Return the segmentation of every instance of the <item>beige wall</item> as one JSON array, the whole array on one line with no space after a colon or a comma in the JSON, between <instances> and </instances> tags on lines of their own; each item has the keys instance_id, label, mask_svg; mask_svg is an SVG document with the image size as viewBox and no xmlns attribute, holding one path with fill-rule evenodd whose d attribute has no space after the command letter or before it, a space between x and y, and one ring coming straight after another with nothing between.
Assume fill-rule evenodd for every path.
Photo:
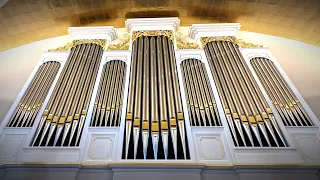
<instances>
[{"instance_id":1,"label":"beige wall","mask_svg":"<svg viewBox=\"0 0 320 180\"><path fill-rule=\"evenodd\" d=\"M320 47L317 47L296 41L277 37L254 33L246 32L239 32L238 37L246 41L254 43L263 44L269 46L273 54L277 59L293 83L301 93L313 111L320 120L320 71ZM3 120L6 114L9 109L41 56L41 52L46 49L58 47L72 40L69 36L61 36L54 38L48 39L28 44L5 51L0 53L0 122Z\"/></svg>"}]
</instances>

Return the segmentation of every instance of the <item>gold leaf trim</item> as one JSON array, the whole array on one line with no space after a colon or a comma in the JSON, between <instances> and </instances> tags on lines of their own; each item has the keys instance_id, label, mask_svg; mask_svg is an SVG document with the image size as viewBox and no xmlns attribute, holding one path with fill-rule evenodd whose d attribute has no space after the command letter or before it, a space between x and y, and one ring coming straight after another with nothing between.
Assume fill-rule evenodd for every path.
<instances>
[{"instance_id":1,"label":"gold leaf trim","mask_svg":"<svg viewBox=\"0 0 320 180\"><path fill-rule=\"evenodd\" d=\"M68 43L65 45L64 46L53 49L49 49L48 51L53 52L57 52L70 51L70 49L78 45L85 44L90 44L88 43L95 44L96 44L102 47L104 51L106 44L106 40L100 39L84 39L82 40L73 40L73 41Z\"/></svg>"},{"instance_id":2,"label":"gold leaf trim","mask_svg":"<svg viewBox=\"0 0 320 180\"><path fill-rule=\"evenodd\" d=\"M180 49L200 49L200 47L198 43L186 42L182 40L182 33L180 32L176 32L176 38L177 48Z\"/></svg>"},{"instance_id":3,"label":"gold leaf trim","mask_svg":"<svg viewBox=\"0 0 320 180\"><path fill-rule=\"evenodd\" d=\"M130 37L128 33L126 33L125 35L124 33L125 40L124 42L116 44L110 44L108 47L108 51L121 50L129 50L130 41Z\"/></svg>"},{"instance_id":4,"label":"gold leaf trim","mask_svg":"<svg viewBox=\"0 0 320 180\"><path fill-rule=\"evenodd\" d=\"M226 41L231 42L238 45L239 46L243 48L255 48L264 47L261 45L259 45L251 43L247 43L241 39L238 39L233 36L218 36L216 37L202 37L200 40L203 46L204 47L207 43L215 41Z\"/></svg>"},{"instance_id":5,"label":"gold leaf trim","mask_svg":"<svg viewBox=\"0 0 320 180\"><path fill-rule=\"evenodd\" d=\"M150 30L148 31L134 31L132 34L132 42L133 42L140 37L145 36L160 36L162 35L167 37L171 40L174 41L173 36L173 32L170 30Z\"/></svg>"}]
</instances>

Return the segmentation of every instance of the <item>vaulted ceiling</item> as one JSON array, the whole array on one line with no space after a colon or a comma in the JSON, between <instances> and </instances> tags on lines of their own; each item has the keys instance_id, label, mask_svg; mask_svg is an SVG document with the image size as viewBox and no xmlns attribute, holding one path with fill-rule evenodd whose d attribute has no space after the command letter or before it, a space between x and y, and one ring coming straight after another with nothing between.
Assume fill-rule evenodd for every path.
<instances>
[{"instance_id":1,"label":"vaulted ceiling","mask_svg":"<svg viewBox=\"0 0 320 180\"><path fill-rule=\"evenodd\" d=\"M249 31L279 36L297 40L315 45L320 46L320 0L8 0L0 9L0 51L35 41L48 38L67 34L67 28L71 26L111 25L119 28L124 27L125 19L130 18L159 17L179 17L181 21L181 26L188 26L192 24L203 23L225 23L238 22L242 25L241 30Z\"/></svg>"}]
</instances>

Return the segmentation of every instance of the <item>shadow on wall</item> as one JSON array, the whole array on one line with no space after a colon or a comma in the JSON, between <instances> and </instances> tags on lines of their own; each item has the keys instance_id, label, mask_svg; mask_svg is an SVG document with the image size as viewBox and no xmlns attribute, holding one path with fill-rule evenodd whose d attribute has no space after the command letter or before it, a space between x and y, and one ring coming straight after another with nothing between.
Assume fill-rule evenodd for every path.
<instances>
[{"instance_id":1,"label":"shadow on wall","mask_svg":"<svg viewBox=\"0 0 320 180\"><path fill-rule=\"evenodd\" d=\"M317 117L319 121L320 119L320 105L319 107L320 99L320 94L315 96L304 97L304 99L311 109L312 106L312 110Z\"/></svg>"},{"instance_id":2,"label":"shadow on wall","mask_svg":"<svg viewBox=\"0 0 320 180\"><path fill-rule=\"evenodd\" d=\"M16 99L8 99L0 98L0 124L1 124L5 117L11 107L15 100Z\"/></svg>"}]
</instances>

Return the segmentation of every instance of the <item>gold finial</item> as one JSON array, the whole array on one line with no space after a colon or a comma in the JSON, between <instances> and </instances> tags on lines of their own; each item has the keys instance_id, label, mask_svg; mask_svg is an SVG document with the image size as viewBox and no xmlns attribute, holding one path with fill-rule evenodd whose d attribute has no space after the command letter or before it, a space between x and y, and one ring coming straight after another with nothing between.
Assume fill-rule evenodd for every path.
<instances>
[{"instance_id":1,"label":"gold finial","mask_svg":"<svg viewBox=\"0 0 320 180\"><path fill-rule=\"evenodd\" d=\"M183 33L179 32L174 33L176 34L176 38L177 48L180 49L200 49L200 47L198 43L188 42L183 41L182 38L182 34Z\"/></svg>"},{"instance_id":2,"label":"gold finial","mask_svg":"<svg viewBox=\"0 0 320 180\"><path fill-rule=\"evenodd\" d=\"M125 34L124 35L125 39L122 43L114 44L110 44L108 47L108 51L121 50L129 50L130 41L130 37L128 33L127 33Z\"/></svg>"}]
</instances>

